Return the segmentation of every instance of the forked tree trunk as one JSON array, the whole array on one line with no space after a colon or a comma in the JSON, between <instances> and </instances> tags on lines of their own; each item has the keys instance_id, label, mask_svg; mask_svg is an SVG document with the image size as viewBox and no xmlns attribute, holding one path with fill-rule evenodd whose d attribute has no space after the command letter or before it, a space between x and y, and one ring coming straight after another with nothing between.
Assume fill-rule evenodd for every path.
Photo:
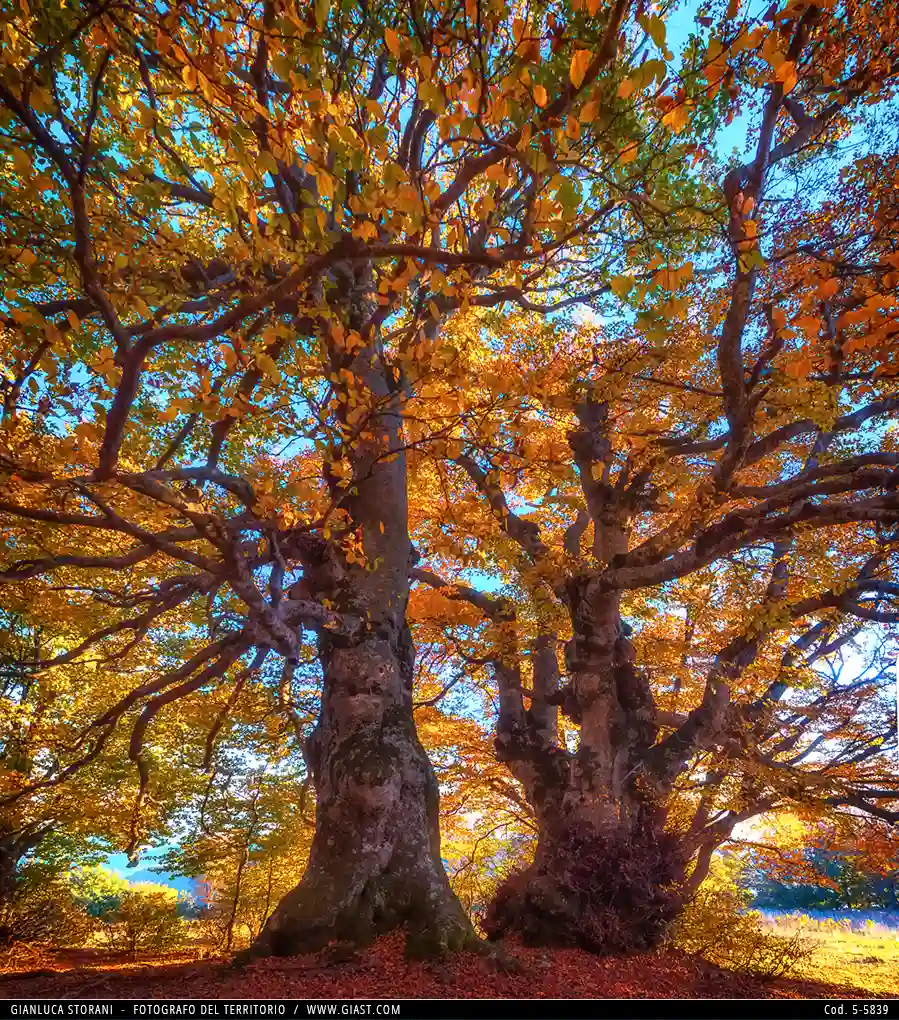
<instances>
[{"instance_id":1,"label":"forked tree trunk","mask_svg":"<svg viewBox=\"0 0 899 1020\"><path fill-rule=\"evenodd\" d=\"M502 757L522 783L535 814L539 835L534 862L502 884L484 925L491 939L515 934L532 945L575 945L597 953L647 949L657 944L684 905L685 847L678 837L664 831L664 804L657 785L648 781L642 763L658 732L652 721L652 700L646 681L633 666L633 650L621 622L617 596L592 601L588 606L573 592L575 638L566 650L571 682L563 692L545 679L551 668L536 655L532 707L524 712L514 682L505 684L506 725L501 720L497 743ZM547 725L546 712L557 704L581 727L579 748L574 754L559 746L556 719ZM519 722L508 725L517 713Z\"/></svg>"}]
</instances>

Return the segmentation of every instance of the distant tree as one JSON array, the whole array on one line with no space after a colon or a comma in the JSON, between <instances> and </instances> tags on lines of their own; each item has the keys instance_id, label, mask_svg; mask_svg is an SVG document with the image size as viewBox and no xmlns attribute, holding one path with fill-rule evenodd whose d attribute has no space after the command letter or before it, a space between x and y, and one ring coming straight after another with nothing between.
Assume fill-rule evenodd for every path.
<instances>
[{"instance_id":1,"label":"distant tree","mask_svg":"<svg viewBox=\"0 0 899 1020\"><path fill-rule=\"evenodd\" d=\"M254 772L234 757L211 772L203 792L185 806L179 819L183 834L176 847L167 853L159 866L178 873L203 878L209 889L208 901L202 912L203 919L212 924L221 947L229 952L236 946L244 946L257 936L283 896L293 888L297 874L305 867L314 830L313 801L307 786L297 774L284 769L271 774Z\"/></svg>"},{"instance_id":2,"label":"distant tree","mask_svg":"<svg viewBox=\"0 0 899 1020\"><path fill-rule=\"evenodd\" d=\"M185 941L187 930L179 905L179 898L176 890L163 886L150 883L141 883L129 886L121 896L104 929L107 945L114 950L131 952L134 956L140 953L161 953L178 947Z\"/></svg>"},{"instance_id":3,"label":"distant tree","mask_svg":"<svg viewBox=\"0 0 899 1020\"><path fill-rule=\"evenodd\" d=\"M114 915L127 891L131 888L131 883L116 872L101 865L76 869L69 877L69 885L76 901L83 905L89 914L97 919L105 921Z\"/></svg>"},{"instance_id":4,"label":"distant tree","mask_svg":"<svg viewBox=\"0 0 899 1020\"><path fill-rule=\"evenodd\" d=\"M815 910L830 911L851 910L899 910L899 859L895 870L886 874L866 869L856 854L810 847L802 855L802 860L808 869L803 881L791 881L782 875L760 866L752 869L745 879L754 893L753 905L758 908L776 911Z\"/></svg>"}]
</instances>

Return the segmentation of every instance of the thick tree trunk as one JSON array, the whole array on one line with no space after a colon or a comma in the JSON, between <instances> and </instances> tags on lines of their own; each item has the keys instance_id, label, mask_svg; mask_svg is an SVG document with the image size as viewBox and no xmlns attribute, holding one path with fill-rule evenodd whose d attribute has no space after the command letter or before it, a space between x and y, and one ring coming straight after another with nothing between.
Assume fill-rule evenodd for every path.
<instances>
[{"instance_id":1,"label":"thick tree trunk","mask_svg":"<svg viewBox=\"0 0 899 1020\"><path fill-rule=\"evenodd\" d=\"M646 950L657 945L686 902L682 886L684 864L678 840L670 834L618 824L601 827L568 814L556 827L540 831L536 856L531 866L512 876L499 889L484 925L491 939L515 935L530 945L576 946L599 954Z\"/></svg>"},{"instance_id":2,"label":"thick tree trunk","mask_svg":"<svg viewBox=\"0 0 899 1020\"><path fill-rule=\"evenodd\" d=\"M574 638L566 651L571 681L565 691L551 691L535 672L533 707L520 717L531 725L508 725L519 710L513 699L514 683L501 684L501 718L497 744L533 806L538 829L538 842L534 862L502 885L484 924L491 939L514 934L535 945L576 945L596 953L647 949L657 944L684 904L683 886L686 862L680 839L664 830L664 809L656 786L648 782L641 766L658 733L652 721L653 703L647 683L633 666L633 650L621 620L617 594L585 602L576 592L572 595ZM573 755L558 746L555 728L532 724L545 718L547 701L558 703L581 727L579 748ZM509 741L508 732L527 734L526 740Z\"/></svg>"},{"instance_id":3,"label":"thick tree trunk","mask_svg":"<svg viewBox=\"0 0 899 1020\"><path fill-rule=\"evenodd\" d=\"M431 955L476 941L467 916L450 888L441 862L436 778L415 731L411 710L412 648L404 626L394 633L376 632L352 647L329 646L324 652L325 694L319 724L309 747L317 791L316 831L307 869L299 886L279 904L250 953L282 955L313 951L333 941L367 942L377 934L406 925L410 953Z\"/></svg>"},{"instance_id":4,"label":"thick tree trunk","mask_svg":"<svg viewBox=\"0 0 899 1020\"><path fill-rule=\"evenodd\" d=\"M332 352L338 402L346 419L344 434L351 438L339 452L352 466L351 481L325 471L336 504L346 511L354 534L361 535L366 565L343 561L330 571L328 599L333 608L366 622L363 635L349 639L323 629L319 637L324 689L319 719L307 750L317 795L316 829L307 869L299 886L280 903L251 948L250 955L289 954L318 949L333 940L362 943L383 932L406 925L410 953L429 955L478 942L465 911L451 890L440 857L437 780L416 734L412 706L414 650L405 617L414 552L409 538L405 459L401 430L402 396L385 373L375 337L368 336L371 345L350 356L341 348ZM346 269L348 325L364 334L373 286L370 270L359 266ZM368 414L362 436L358 424Z\"/></svg>"}]
</instances>

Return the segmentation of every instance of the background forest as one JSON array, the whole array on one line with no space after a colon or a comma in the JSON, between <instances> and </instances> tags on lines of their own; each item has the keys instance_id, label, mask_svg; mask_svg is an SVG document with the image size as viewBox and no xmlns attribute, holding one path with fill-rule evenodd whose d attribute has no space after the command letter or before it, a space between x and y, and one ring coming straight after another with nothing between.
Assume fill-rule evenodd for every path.
<instances>
[{"instance_id":1,"label":"background forest","mask_svg":"<svg viewBox=\"0 0 899 1020\"><path fill-rule=\"evenodd\" d=\"M897 909L899 793L895 670L899 613L899 231L899 14L889 1L499 0L186 0L182 3L0 0L0 686L0 932L5 946L43 942L154 954L192 940L244 963L402 934L410 956L488 953L498 941L611 955L675 944L733 968L775 975L803 957L803 945L745 910ZM163 887L131 886L99 866L115 852L195 880L194 902Z\"/></svg>"}]
</instances>

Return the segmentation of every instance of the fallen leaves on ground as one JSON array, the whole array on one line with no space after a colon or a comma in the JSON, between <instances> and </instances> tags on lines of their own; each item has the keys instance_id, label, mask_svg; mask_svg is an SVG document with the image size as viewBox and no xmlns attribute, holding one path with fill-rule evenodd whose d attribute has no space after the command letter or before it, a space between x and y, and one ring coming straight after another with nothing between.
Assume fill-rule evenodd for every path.
<instances>
[{"instance_id":1,"label":"fallen leaves on ground","mask_svg":"<svg viewBox=\"0 0 899 1020\"><path fill-rule=\"evenodd\" d=\"M544 950L508 945L509 956L521 965L510 968L488 956L462 952L433 963L404 959L402 935L391 935L346 960L332 951L303 956L260 960L240 970L230 967L227 960L188 961L176 958L130 961L81 953L53 957L38 971L5 974L0 985L0 998L276 999L529 998L804 998L864 996L865 992L815 982L780 980L769 983L724 971L691 957L670 951L600 958L575 949Z\"/></svg>"}]
</instances>

